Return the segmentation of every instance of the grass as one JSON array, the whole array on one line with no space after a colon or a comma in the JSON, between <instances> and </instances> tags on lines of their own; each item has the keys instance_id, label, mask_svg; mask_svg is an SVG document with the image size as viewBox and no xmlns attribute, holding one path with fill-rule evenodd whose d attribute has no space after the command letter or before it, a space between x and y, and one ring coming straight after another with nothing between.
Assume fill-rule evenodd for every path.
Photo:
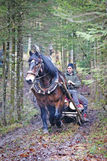
<instances>
[{"instance_id":1,"label":"grass","mask_svg":"<svg viewBox=\"0 0 107 161\"><path fill-rule=\"evenodd\" d=\"M31 110L27 111L27 112L26 114L24 110L23 109L22 116L22 120L20 121L15 120L11 121L11 125L4 126L0 126L0 135L2 135L15 130L15 129L23 127L28 125L29 124L31 119L34 115L35 114L37 114L39 112L35 109L33 109L30 111Z\"/></svg>"},{"instance_id":2,"label":"grass","mask_svg":"<svg viewBox=\"0 0 107 161\"><path fill-rule=\"evenodd\" d=\"M19 122L17 119L13 119L17 117L15 116L12 117L12 115L10 119L9 114L6 116L8 116L7 119L8 125L6 126L2 126L1 124L0 129L0 135L2 135L15 130L16 129L21 127L26 126L30 123L30 121L33 117L33 116L38 114L38 110L36 108L35 109L33 104L28 98L27 100L24 96L24 106L21 113L21 119ZM14 115L16 115L15 113Z\"/></svg>"},{"instance_id":3,"label":"grass","mask_svg":"<svg viewBox=\"0 0 107 161\"><path fill-rule=\"evenodd\" d=\"M90 147L89 150L91 154L97 154L102 155L106 158L107 158L106 145L107 147L106 142L107 144L107 135L106 137L107 131L106 123L107 121L107 117L105 117L106 113L103 111L102 113L98 114L98 121L94 123L94 124L91 129L91 132L89 136L88 140L90 144L89 147Z\"/></svg>"},{"instance_id":4,"label":"grass","mask_svg":"<svg viewBox=\"0 0 107 161\"><path fill-rule=\"evenodd\" d=\"M2 67L0 67L0 77L2 77Z\"/></svg>"},{"instance_id":5,"label":"grass","mask_svg":"<svg viewBox=\"0 0 107 161\"><path fill-rule=\"evenodd\" d=\"M2 127L1 125L0 130L0 135L8 133L16 129L17 128L21 128L23 125L20 123L15 123L10 125L4 126Z\"/></svg>"}]
</instances>

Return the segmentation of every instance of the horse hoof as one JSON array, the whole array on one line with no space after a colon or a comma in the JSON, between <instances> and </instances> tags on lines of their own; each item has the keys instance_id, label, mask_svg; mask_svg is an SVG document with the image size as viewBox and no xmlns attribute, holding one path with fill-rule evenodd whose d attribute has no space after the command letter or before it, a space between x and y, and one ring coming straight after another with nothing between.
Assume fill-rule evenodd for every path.
<instances>
[{"instance_id":1,"label":"horse hoof","mask_svg":"<svg viewBox=\"0 0 107 161\"><path fill-rule=\"evenodd\" d=\"M46 134L48 134L48 130L47 129L43 129L43 133Z\"/></svg>"},{"instance_id":2,"label":"horse hoof","mask_svg":"<svg viewBox=\"0 0 107 161\"><path fill-rule=\"evenodd\" d=\"M51 127L55 126L55 123L51 123Z\"/></svg>"},{"instance_id":3,"label":"horse hoof","mask_svg":"<svg viewBox=\"0 0 107 161\"><path fill-rule=\"evenodd\" d=\"M63 127L62 126L62 122L61 121L57 121L59 122L56 122L56 126L59 128Z\"/></svg>"},{"instance_id":4,"label":"horse hoof","mask_svg":"<svg viewBox=\"0 0 107 161\"><path fill-rule=\"evenodd\" d=\"M61 115L55 115L55 120L59 120L60 116Z\"/></svg>"}]
</instances>

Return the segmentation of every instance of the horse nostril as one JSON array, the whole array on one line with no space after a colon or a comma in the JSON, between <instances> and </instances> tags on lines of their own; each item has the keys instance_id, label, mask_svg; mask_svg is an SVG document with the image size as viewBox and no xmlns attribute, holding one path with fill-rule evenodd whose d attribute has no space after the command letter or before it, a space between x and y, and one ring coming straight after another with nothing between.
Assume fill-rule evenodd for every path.
<instances>
[{"instance_id":1,"label":"horse nostril","mask_svg":"<svg viewBox=\"0 0 107 161\"><path fill-rule=\"evenodd\" d=\"M30 79L28 80L26 80L28 84L32 84L32 80Z\"/></svg>"}]
</instances>

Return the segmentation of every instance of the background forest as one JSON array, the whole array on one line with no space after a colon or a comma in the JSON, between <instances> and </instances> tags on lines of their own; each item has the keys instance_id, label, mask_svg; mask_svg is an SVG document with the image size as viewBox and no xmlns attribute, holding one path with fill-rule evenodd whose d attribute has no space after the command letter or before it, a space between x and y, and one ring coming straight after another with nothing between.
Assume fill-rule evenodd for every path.
<instances>
[{"instance_id":1,"label":"background forest","mask_svg":"<svg viewBox=\"0 0 107 161\"><path fill-rule=\"evenodd\" d=\"M42 54L50 56L53 62L61 71L65 72L68 63L72 62L75 66L75 68L81 80L83 89L82 90L83 94L88 94L89 101L93 104L93 108L98 109L103 109L103 111L107 111L107 40L106 42L107 34L107 0L0 0L0 131L1 135L17 127L21 127L29 123L32 117L38 113L37 108L34 108L35 104L35 101L30 91L29 90L30 88L25 81L26 74L28 69L28 65L29 51L33 43L39 45ZM103 127L104 127L105 123L105 116L102 115L100 120ZM96 151L96 149L92 149L92 153ZM105 154L105 149L101 152ZM103 128L103 134L105 134L105 132Z\"/></svg>"},{"instance_id":2,"label":"background forest","mask_svg":"<svg viewBox=\"0 0 107 161\"><path fill-rule=\"evenodd\" d=\"M3 54L0 58L3 63L0 69L1 80L0 83L1 87L0 96L0 112L1 124L7 125L7 123L16 121L21 119L21 112L24 107L24 98L23 94L24 78L24 73L26 76L26 67L29 65L25 62L28 60L29 55L28 53L32 44L36 44L40 46L41 52L51 57L56 66L62 71L66 71L66 67L69 62L73 62L78 69L76 69L84 75L89 74L90 80L83 79L83 83L90 85L91 89L91 97L93 97L95 101L97 101L105 107L107 96L106 87L107 89L106 76L107 78L106 64L107 58L106 54L107 22L107 2L104 0L92 0L94 1L86 0L54 0L34 0L0 0L0 42L1 54L3 51Z\"/></svg>"}]
</instances>

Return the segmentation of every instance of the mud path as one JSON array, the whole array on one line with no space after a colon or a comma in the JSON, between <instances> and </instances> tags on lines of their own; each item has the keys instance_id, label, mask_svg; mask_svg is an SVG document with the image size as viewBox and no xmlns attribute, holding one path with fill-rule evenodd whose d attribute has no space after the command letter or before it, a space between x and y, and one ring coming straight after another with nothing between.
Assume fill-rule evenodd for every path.
<instances>
[{"instance_id":1,"label":"mud path","mask_svg":"<svg viewBox=\"0 0 107 161\"><path fill-rule=\"evenodd\" d=\"M33 118L33 124L31 120L31 123L26 127L22 127L24 128L17 129L13 132L11 132L6 135L1 137L0 140L0 161L66 161L83 161L81 160L88 161L105 161L105 159L100 155L94 155L90 154L88 144L88 136L90 133L91 128L94 122L97 121L97 114L99 111L90 109L89 112L89 118L91 118L89 122L82 125L83 126L79 126L76 124L72 123L63 125L63 128L59 129L58 130L55 126L54 128L49 128L49 134L45 135L43 135L41 128L42 124L41 121L40 116L37 116Z\"/></svg>"}]
</instances>

